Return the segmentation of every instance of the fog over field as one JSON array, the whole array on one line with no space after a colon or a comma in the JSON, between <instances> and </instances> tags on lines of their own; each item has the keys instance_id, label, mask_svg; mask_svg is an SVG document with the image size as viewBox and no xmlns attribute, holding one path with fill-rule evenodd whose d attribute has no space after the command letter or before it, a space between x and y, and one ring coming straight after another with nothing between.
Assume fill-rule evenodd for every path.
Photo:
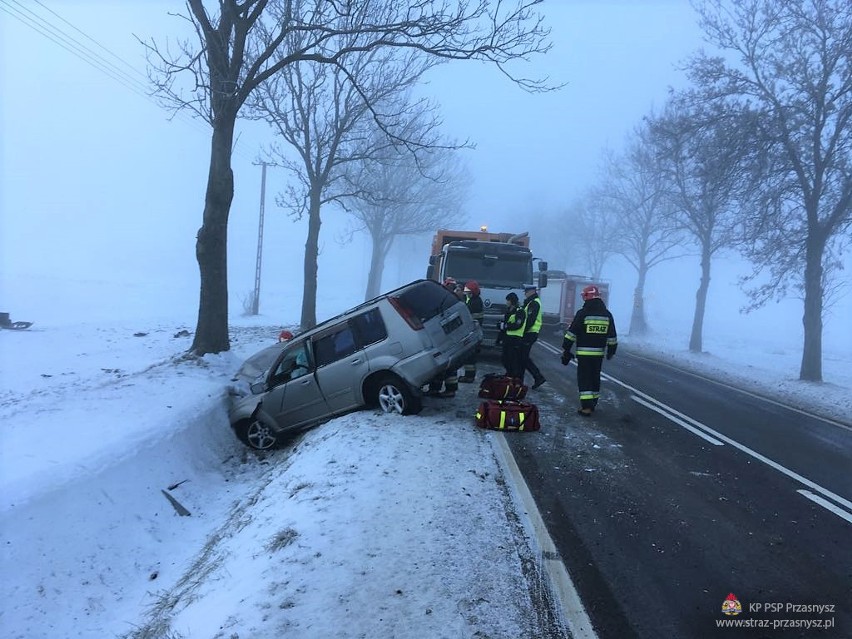
<instances>
[{"instance_id":1,"label":"fog over field","mask_svg":"<svg viewBox=\"0 0 852 639\"><path fill-rule=\"evenodd\" d=\"M191 324L197 313L199 279L194 236L200 224L209 155L208 126L183 114L174 119L146 94L145 59L140 40L185 34L186 22L167 14L186 11L181 2L111 3L77 0L3 4L0 12L3 188L0 192L0 306L15 319L43 322L54 316L91 317L137 312L136 297L158 291L148 304L152 313L182 308ZM664 103L670 87L681 88L686 80L676 64L703 44L693 11L686 0L632 3L573 1L543 4L542 11L552 31L553 50L517 68L521 75L547 78L562 89L544 94L527 94L494 69L478 63L451 63L430 70L418 90L439 104L446 134L477 146L462 153L473 180L466 210L468 229L486 225L493 231L532 232L531 248L554 268L576 270L545 253L553 235L568 244L583 242L570 228L543 228L537 218L558 212L594 180L604 148L617 149L641 118ZM270 135L259 123L239 122L233 163L236 190L229 223L229 290L231 315L238 315L254 286L260 193L259 147ZM777 339L794 346L801 343L801 300L789 299L745 316L739 310L748 302L736 282L749 268L735 253L715 261L708 303L706 332ZM262 269L261 312L273 314L300 306L306 222L292 219L275 205L275 195L286 187L286 174L271 167L268 174ZM330 206L323 212L318 296L358 300L366 286L371 247L365 235L342 242L350 223L344 212ZM699 276L698 257L688 257L652 269L646 287L647 314L653 331L688 335ZM391 252L382 285L385 289L425 274L431 237L401 237ZM603 277L611 282L611 308L626 331L637 274L615 257L604 268ZM852 348L852 333L841 321L852 309L848 285L825 315L824 348ZM97 54L96 65L75 55L57 29ZM78 281L89 281L90 297L77 289Z\"/></svg>"}]
</instances>

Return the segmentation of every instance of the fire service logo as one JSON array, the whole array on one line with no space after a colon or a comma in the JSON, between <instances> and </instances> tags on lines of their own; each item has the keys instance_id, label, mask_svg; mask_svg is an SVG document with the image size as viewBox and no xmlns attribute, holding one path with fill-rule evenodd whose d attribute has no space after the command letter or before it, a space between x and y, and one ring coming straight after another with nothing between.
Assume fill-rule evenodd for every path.
<instances>
[{"instance_id":1,"label":"fire service logo","mask_svg":"<svg viewBox=\"0 0 852 639\"><path fill-rule=\"evenodd\" d=\"M721 608L722 613L728 616L734 616L739 615L742 611L742 606L740 602L733 593L730 593L723 602Z\"/></svg>"}]
</instances>

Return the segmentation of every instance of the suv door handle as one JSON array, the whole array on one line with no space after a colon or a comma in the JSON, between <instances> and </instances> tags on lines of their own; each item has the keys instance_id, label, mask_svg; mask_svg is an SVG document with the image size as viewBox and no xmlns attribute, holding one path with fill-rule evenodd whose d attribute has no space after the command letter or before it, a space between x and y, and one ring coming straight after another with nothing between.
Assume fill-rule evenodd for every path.
<instances>
[{"instance_id":1,"label":"suv door handle","mask_svg":"<svg viewBox=\"0 0 852 639\"><path fill-rule=\"evenodd\" d=\"M359 358L357 358L349 362L353 366L357 365L361 363L361 359Z\"/></svg>"}]
</instances>

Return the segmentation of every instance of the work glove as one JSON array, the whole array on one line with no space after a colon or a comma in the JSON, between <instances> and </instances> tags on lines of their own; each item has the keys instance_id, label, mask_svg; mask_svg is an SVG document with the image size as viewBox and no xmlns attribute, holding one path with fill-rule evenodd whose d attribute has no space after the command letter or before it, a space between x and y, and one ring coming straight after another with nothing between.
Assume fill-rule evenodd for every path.
<instances>
[{"instance_id":1,"label":"work glove","mask_svg":"<svg viewBox=\"0 0 852 639\"><path fill-rule=\"evenodd\" d=\"M563 351L563 353L561 357L561 362L562 364L568 366L571 361L574 357L574 356L573 352L569 351Z\"/></svg>"}]
</instances>

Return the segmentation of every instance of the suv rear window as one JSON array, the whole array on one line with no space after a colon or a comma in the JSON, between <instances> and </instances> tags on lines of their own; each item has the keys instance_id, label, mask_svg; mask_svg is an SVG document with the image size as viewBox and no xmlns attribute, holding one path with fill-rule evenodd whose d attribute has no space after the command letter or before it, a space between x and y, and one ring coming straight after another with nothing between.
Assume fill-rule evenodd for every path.
<instances>
[{"instance_id":1,"label":"suv rear window","mask_svg":"<svg viewBox=\"0 0 852 639\"><path fill-rule=\"evenodd\" d=\"M426 322L461 300L441 285L433 281L423 281L418 283L396 296L406 309L419 318L421 322Z\"/></svg>"}]
</instances>

